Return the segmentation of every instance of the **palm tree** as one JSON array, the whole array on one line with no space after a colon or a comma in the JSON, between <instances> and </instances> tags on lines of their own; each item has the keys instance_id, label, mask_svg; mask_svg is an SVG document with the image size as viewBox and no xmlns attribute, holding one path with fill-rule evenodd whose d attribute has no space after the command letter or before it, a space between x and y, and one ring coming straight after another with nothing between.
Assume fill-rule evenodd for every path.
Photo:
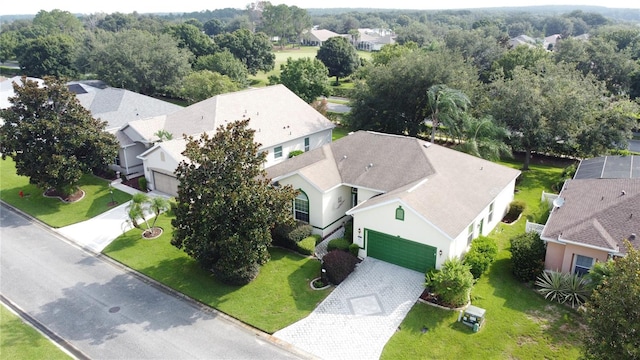
<instances>
[{"instance_id":1,"label":"palm tree","mask_svg":"<svg viewBox=\"0 0 640 360\"><path fill-rule=\"evenodd\" d=\"M438 84L430 87L427 91L427 103L426 112L430 115L432 123L431 142L435 142L435 134L438 128L441 124L447 126L450 135L460 135L460 122L462 115L471 104L469 98L461 91L456 89L450 88L446 85L442 84Z\"/></svg>"},{"instance_id":2,"label":"palm tree","mask_svg":"<svg viewBox=\"0 0 640 360\"><path fill-rule=\"evenodd\" d=\"M162 197L154 196L148 202L149 209L156 215L150 228L156 227L155 226L157 219L161 213L168 210L170 206L170 204L168 200Z\"/></svg>"},{"instance_id":3,"label":"palm tree","mask_svg":"<svg viewBox=\"0 0 640 360\"><path fill-rule=\"evenodd\" d=\"M463 133L464 140L454 147L460 151L485 159L493 161L498 160L502 157L512 157L511 148L507 145L508 133L506 129L495 122L492 117L485 117L481 119L476 119L470 116L463 117L464 128Z\"/></svg>"},{"instance_id":4,"label":"palm tree","mask_svg":"<svg viewBox=\"0 0 640 360\"><path fill-rule=\"evenodd\" d=\"M147 226L147 230L150 228L147 220L146 219L146 214L147 212L146 205L149 201L149 197L143 193L134 194L130 203L127 207L127 212L129 220L133 227L143 230L141 229L139 220L141 219L145 222Z\"/></svg>"}]
</instances>

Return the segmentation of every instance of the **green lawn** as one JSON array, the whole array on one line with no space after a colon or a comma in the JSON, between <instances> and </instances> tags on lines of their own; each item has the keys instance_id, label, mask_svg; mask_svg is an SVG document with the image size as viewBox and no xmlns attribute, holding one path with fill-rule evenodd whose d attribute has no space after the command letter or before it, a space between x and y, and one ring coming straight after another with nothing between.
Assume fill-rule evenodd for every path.
<instances>
[{"instance_id":1,"label":"green lawn","mask_svg":"<svg viewBox=\"0 0 640 360\"><path fill-rule=\"evenodd\" d=\"M78 184L85 193L85 197L81 200L73 203L65 203L57 198L48 198L43 195L43 190L29 183L28 177L16 175L15 163L10 159L0 160L0 199L45 223L55 228L62 227L92 218L110 209L108 203L112 201L107 181L91 175L85 175ZM128 194L113 188L113 199L121 204L127 201L132 197ZM21 190L24 194L23 199L18 195Z\"/></svg>"},{"instance_id":2,"label":"green lawn","mask_svg":"<svg viewBox=\"0 0 640 360\"><path fill-rule=\"evenodd\" d=\"M268 77L272 75L280 75L280 65L285 64L288 58L292 58L294 60L307 57L311 58L315 58L316 55L319 48L315 46L302 46L294 48L288 46L281 50L279 47L274 48L273 52L276 56L274 70L267 72L260 72L254 76L250 76L249 78L252 83L251 86L266 86L268 83ZM362 58L369 60L371 59L371 52L362 51L358 51L358 55Z\"/></svg>"},{"instance_id":3,"label":"green lawn","mask_svg":"<svg viewBox=\"0 0 640 360\"><path fill-rule=\"evenodd\" d=\"M0 305L0 356L4 359L26 360L35 359L71 359L68 355L55 345L51 341L10 311L4 306Z\"/></svg>"},{"instance_id":4,"label":"green lawn","mask_svg":"<svg viewBox=\"0 0 640 360\"><path fill-rule=\"evenodd\" d=\"M204 271L187 255L170 244L171 232L170 217L162 214L157 224L165 230L162 236L153 240L142 240L140 230L134 229L121 236L104 249L104 254L176 290L259 329L272 333L306 317L332 290L313 291L309 285L310 281L320 274L320 262L314 259L298 255L282 249L274 248L270 250L271 260L261 268L259 276L249 284L244 286L230 286L217 281L208 271Z\"/></svg>"},{"instance_id":5,"label":"green lawn","mask_svg":"<svg viewBox=\"0 0 640 360\"><path fill-rule=\"evenodd\" d=\"M473 333L471 329L457 322L458 313L439 309L428 305L419 303L414 306L401 325L401 329L387 343L381 358L386 359L412 359L421 358L444 359L577 359L580 354L580 316L575 312L563 306L547 301L526 285L516 281L510 272L509 238L524 231L526 216L537 217L540 210L539 203L542 190L550 191L551 184L558 180L563 169L549 166L532 165L530 171L524 173L518 184L516 198L527 202L528 206L520 220L512 225L500 224L491 235L497 242L501 250L490 270L479 279L472 292L472 303L487 310L486 321L479 333ZM520 169L521 163L503 162L508 166ZM429 330L422 334L423 325Z\"/></svg>"}]
</instances>

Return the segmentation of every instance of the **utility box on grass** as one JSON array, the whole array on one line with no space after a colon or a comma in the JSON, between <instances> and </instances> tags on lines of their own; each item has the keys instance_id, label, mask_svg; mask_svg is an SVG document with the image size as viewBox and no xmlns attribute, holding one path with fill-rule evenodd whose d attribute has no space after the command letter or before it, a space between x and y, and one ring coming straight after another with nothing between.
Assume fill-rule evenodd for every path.
<instances>
[{"instance_id":1,"label":"utility box on grass","mask_svg":"<svg viewBox=\"0 0 640 360\"><path fill-rule=\"evenodd\" d=\"M472 305L469 305L464 311L460 311L460 315L459 316L458 321L460 321L464 324L472 328L474 332L477 332L482 325L483 324L486 310Z\"/></svg>"}]
</instances>

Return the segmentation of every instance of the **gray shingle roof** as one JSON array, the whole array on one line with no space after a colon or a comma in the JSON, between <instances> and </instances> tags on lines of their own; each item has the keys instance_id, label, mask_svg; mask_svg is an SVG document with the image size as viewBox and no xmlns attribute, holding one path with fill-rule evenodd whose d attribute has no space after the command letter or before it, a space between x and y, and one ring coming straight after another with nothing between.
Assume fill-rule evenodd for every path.
<instances>
[{"instance_id":1,"label":"gray shingle roof","mask_svg":"<svg viewBox=\"0 0 640 360\"><path fill-rule=\"evenodd\" d=\"M561 207L554 208L542 233L542 237L548 239L563 239L569 241L625 253L622 241L635 232L637 238L633 243L635 248L640 249L640 241L638 237L640 233L640 179L573 179L566 182L559 196L565 200Z\"/></svg>"},{"instance_id":2,"label":"gray shingle roof","mask_svg":"<svg viewBox=\"0 0 640 360\"><path fill-rule=\"evenodd\" d=\"M410 137L359 131L323 147L267 168L269 178L278 179L297 172L323 191L342 184L378 190L384 193L359 205L354 211L360 211L365 208L396 199L403 201L451 237L456 236L466 229L478 214L490 204L498 193L519 175L519 171L453 150Z\"/></svg>"},{"instance_id":3,"label":"gray shingle roof","mask_svg":"<svg viewBox=\"0 0 640 360\"><path fill-rule=\"evenodd\" d=\"M73 82L68 84L75 93L81 104L95 117L107 122L107 130L116 129L121 127L132 121L168 114L182 109L183 107L151 97L123 89L102 86L98 83Z\"/></svg>"}]
</instances>

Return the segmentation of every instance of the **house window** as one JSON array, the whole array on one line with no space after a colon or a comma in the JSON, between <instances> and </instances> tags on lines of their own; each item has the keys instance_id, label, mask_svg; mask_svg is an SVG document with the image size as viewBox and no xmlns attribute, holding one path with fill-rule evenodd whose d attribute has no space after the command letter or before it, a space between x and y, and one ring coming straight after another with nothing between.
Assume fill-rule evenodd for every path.
<instances>
[{"instance_id":1,"label":"house window","mask_svg":"<svg viewBox=\"0 0 640 360\"><path fill-rule=\"evenodd\" d=\"M274 158L281 158L282 156L282 146L277 146L279 147L275 147L274 152Z\"/></svg>"},{"instance_id":2,"label":"house window","mask_svg":"<svg viewBox=\"0 0 640 360\"><path fill-rule=\"evenodd\" d=\"M358 203L358 192L357 188L353 187L351 191L351 201L352 199L351 207L355 207Z\"/></svg>"},{"instance_id":3,"label":"house window","mask_svg":"<svg viewBox=\"0 0 640 360\"><path fill-rule=\"evenodd\" d=\"M404 219L404 208L403 210L401 206L397 206L399 207L395 210L395 216L396 220L400 220L403 221Z\"/></svg>"},{"instance_id":4,"label":"house window","mask_svg":"<svg viewBox=\"0 0 640 360\"><path fill-rule=\"evenodd\" d=\"M587 274L591 268L593 264L593 258L585 256L580 255L576 255L575 260L575 262L574 273L582 276L583 275Z\"/></svg>"},{"instance_id":5,"label":"house window","mask_svg":"<svg viewBox=\"0 0 640 360\"><path fill-rule=\"evenodd\" d=\"M494 209L494 203L492 202L489 207L488 220L489 224L492 221Z\"/></svg>"},{"instance_id":6,"label":"house window","mask_svg":"<svg viewBox=\"0 0 640 360\"><path fill-rule=\"evenodd\" d=\"M114 162L114 164L119 166L121 165L120 160L120 156L118 155L120 154L116 155Z\"/></svg>"},{"instance_id":7,"label":"house window","mask_svg":"<svg viewBox=\"0 0 640 360\"><path fill-rule=\"evenodd\" d=\"M308 137L304 139L304 151L306 152L310 150L310 140Z\"/></svg>"},{"instance_id":8,"label":"house window","mask_svg":"<svg viewBox=\"0 0 640 360\"><path fill-rule=\"evenodd\" d=\"M474 223L473 223L469 225L468 230L468 236L467 240L468 240L467 244L470 245L474 237Z\"/></svg>"},{"instance_id":9,"label":"house window","mask_svg":"<svg viewBox=\"0 0 640 360\"><path fill-rule=\"evenodd\" d=\"M309 201L307 196L304 192L300 191L299 195L294 199L294 219L305 222L309 223Z\"/></svg>"}]
</instances>

